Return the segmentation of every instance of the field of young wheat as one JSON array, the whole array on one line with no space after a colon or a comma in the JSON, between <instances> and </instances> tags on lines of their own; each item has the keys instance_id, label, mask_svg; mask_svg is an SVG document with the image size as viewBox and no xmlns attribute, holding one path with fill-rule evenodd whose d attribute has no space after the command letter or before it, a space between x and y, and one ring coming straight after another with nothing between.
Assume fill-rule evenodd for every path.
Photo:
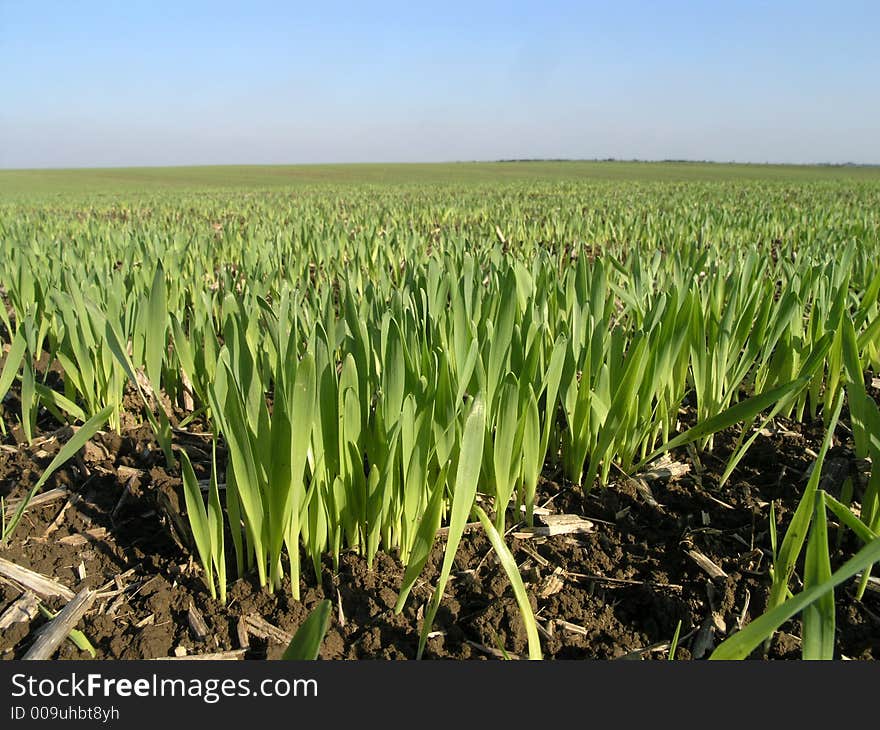
<instances>
[{"instance_id":1,"label":"field of young wheat","mask_svg":"<svg viewBox=\"0 0 880 730\"><path fill-rule=\"evenodd\" d=\"M17 659L33 649L38 628L61 610L76 619L48 653L58 657L145 658L175 655L278 656L315 606L330 612L320 655L326 658L746 658L879 658L880 584L870 571L880 552L880 170L870 169L611 163L502 163L492 164L0 172L0 514L0 657Z\"/></svg>"}]
</instances>

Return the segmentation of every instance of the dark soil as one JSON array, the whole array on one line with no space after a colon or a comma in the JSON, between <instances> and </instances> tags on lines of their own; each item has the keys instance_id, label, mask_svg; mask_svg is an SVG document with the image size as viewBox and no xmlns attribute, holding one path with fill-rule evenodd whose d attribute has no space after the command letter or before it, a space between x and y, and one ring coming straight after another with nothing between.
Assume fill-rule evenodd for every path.
<instances>
[{"instance_id":1,"label":"dark soil","mask_svg":"<svg viewBox=\"0 0 880 730\"><path fill-rule=\"evenodd\" d=\"M778 423L775 431L762 434L726 485L717 487L737 433L721 434L712 453L682 450L673 456L691 467L687 475L638 484L624 478L587 495L564 484L550 469L541 485L539 502L555 513L579 514L595 522L593 533L510 540L542 629L542 647L547 659L667 658L669 641L681 623L677 658L704 658L726 636L761 613L767 600L769 582L769 503L773 501L781 537L795 508L823 433L822 424ZM404 569L394 555L380 554L372 567L352 552L343 553L336 571L328 558L318 580L303 555L302 602L291 599L289 585L273 596L260 590L254 575L231 583L226 607L210 598L186 544L185 532L171 519L181 499L179 475L166 473L160 451L134 409L124 421L123 435L100 434L72 461L52 477L45 490L65 486L70 494L27 511L11 544L0 556L50 577L76 592L86 585L104 592L79 625L101 658L135 659L242 649L241 618L256 615L290 635L321 598L331 598L336 609L321 654L326 659L415 658L424 606L429 601L445 545L441 538L402 615L393 611ZM426 658L478 659L527 654L526 636L510 586L485 537L477 530L466 533L425 654ZM10 434L0 445L0 495L15 501L33 484L71 431L45 422L40 438L28 446L14 438L14 397L7 401L5 420ZM869 591L862 602L855 602L851 584L836 591L839 656L857 659L880 659L880 595ZM844 422L826 464L822 487L837 496L847 474L860 478ZM26 652L44 618L39 616L0 633L0 658L19 658ZM784 625L769 649L768 659L800 657L800 624L796 619ZM197 423L175 437L197 465L209 462L210 442ZM860 547L850 534L831 526L832 564L838 566ZM246 658L278 657L285 648L281 640L249 638ZM14 583L0 578L0 614L22 594ZM191 606L200 612L208 628L205 638L196 638L187 618ZM689 551L700 552L727 575L711 578ZM57 651L59 659L89 658L70 641ZM46 606L58 611L64 601L46 600Z\"/></svg>"}]
</instances>

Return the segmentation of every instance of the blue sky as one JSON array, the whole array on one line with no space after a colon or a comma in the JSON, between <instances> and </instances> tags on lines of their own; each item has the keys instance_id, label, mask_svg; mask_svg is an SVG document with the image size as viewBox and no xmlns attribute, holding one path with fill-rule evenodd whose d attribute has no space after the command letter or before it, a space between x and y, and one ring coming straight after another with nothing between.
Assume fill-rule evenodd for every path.
<instances>
[{"instance_id":1,"label":"blue sky","mask_svg":"<svg viewBox=\"0 0 880 730\"><path fill-rule=\"evenodd\" d=\"M861 2L680 2L676 1L554 2L337 3L251 2L53 2L0 0L0 168L188 164L463 160L536 157L737 160L759 162L880 162L880 2Z\"/></svg>"}]
</instances>

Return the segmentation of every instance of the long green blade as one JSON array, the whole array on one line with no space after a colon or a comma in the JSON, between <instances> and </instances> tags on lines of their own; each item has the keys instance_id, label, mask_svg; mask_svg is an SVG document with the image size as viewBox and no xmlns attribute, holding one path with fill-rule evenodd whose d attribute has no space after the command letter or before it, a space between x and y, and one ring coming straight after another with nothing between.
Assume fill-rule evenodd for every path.
<instances>
[{"instance_id":1,"label":"long green blade","mask_svg":"<svg viewBox=\"0 0 880 730\"><path fill-rule=\"evenodd\" d=\"M108 405L79 428L70 440L66 442L20 504L12 518L6 527L6 532L2 539L7 540L18 524L29 503L56 470L75 455L106 423L114 409L113 405Z\"/></svg>"},{"instance_id":2,"label":"long green blade","mask_svg":"<svg viewBox=\"0 0 880 730\"><path fill-rule=\"evenodd\" d=\"M831 576L829 580L805 590L787 601L761 616L737 633L727 639L715 649L710 658L714 660L745 659L765 640L770 636L784 623L820 597L833 590L839 585L880 560L880 537L864 547Z\"/></svg>"},{"instance_id":3,"label":"long green blade","mask_svg":"<svg viewBox=\"0 0 880 730\"><path fill-rule=\"evenodd\" d=\"M528 638L529 656L530 660L542 660L542 654L537 626L532 608L515 559L501 536L480 506L475 506L475 511L509 579L519 607Z\"/></svg>"},{"instance_id":4,"label":"long green blade","mask_svg":"<svg viewBox=\"0 0 880 730\"><path fill-rule=\"evenodd\" d=\"M830 660L834 658L835 636L835 612L834 591L822 595L804 609L802 617L803 628L802 639L802 657L807 660ZM804 589L821 584L829 580L832 574L830 561L824 492L820 489L815 496L815 513L806 550L804 576Z\"/></svg>"},{"instance_id":5,"label":"long green blade","mask_svg":"<svg viewBox=\"0 0 880 730\"><path fill-rule=\"evenodd\" d=\"M316 660L319 655L321 645L328 629L332 605L330 599L324 599L315 607L299 628L282 656L283 660Z\"/></svg>"},{"instance_id":6,"label":"long green blade","mask_svg":"<svg viewBox=\"0 0 880 730\"><path fill-rule=\"evenodd\" d=\"M454 487L447 544L439 578L430 604L426 612L416 657L420 659L451 572L453 562L475 499L480 472L486 423L485 403L479 398L474 402L465 426Z\"/></svg>"}]
</instances>

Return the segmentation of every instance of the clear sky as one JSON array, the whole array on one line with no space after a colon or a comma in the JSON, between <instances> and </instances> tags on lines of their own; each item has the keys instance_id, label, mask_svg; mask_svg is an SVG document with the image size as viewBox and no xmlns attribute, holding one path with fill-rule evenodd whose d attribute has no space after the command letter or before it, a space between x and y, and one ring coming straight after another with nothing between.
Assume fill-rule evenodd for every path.
<instances>
[{"instance_id":1,"label":"clear sky","mask_svg":"<svg viewBox=\"0 0 880 730\"><path fill-rule=\"evenodd\" d=\"M631 0L600 2L417 2L188 2L0 0L0 168L190 164L479 160L540 157L880 163L880 0L719 1Z\"/></svg>"}]
</instances>

